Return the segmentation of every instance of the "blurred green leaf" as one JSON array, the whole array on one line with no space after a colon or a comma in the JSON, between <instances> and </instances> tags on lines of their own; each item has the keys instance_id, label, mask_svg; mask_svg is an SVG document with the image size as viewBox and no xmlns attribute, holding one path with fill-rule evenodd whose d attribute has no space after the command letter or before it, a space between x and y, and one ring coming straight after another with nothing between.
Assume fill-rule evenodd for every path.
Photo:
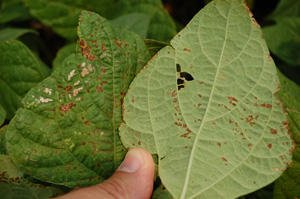
<instances>
[{"instance_id":1,"label":"blurred green leaf","mask_svg":"<svg viewBox=\"0 0 300 199\"><path fill-rule=\"evenodd\" d=\"M30 33L36 33L35 31L31 29L17 28L10 28L10 27L8 28L0 29L0 44L1 44L6 41L9 41L14 40L25 34Z\"/></svg>"},{"instance_id":2,"label":"blurred green leaf","mask_svg":"<svg viewBox=\"0 0 300 199\"><path fill-rule=\"evenodd\" d=\"M58 51L56 56L54 60L53 61L52 65L53 69L54 70L61 66L63 62L63 60L64 60L71 54L76 52L75 47L76 49L76 43L71 43L69 44L68 44L63 47Z\"/></svg>"},{"instance_id":3,"label":"blurred green leaf","mask_svg":"<svg viewBox=\"0 0 300 199\"><path fill-rule=\"evenodd\" d=\"M298 0L280 0L277 6L273 12L265 19L270 20L274 20L279 19L283 17L300 17L300 1Z\"/></svg>"},{"instance_id":4,"label":"blurred green leaf","mask_svg":"<svg viewBox=\"0 0 300 199\"><path fill-rule=\"evenodd\" d=\"M145 39L147 36L148 29L150 22L151 16L146 14L136 13L129 13L131 14L126 14L119 17L110 21L112 24L121 29L128 30L134 32L139 35L140 35L142 39Z\"/></svg>"},{"instance_id":5,"label":"blurred green leaf","mask_svg":"<svg viewBox=\"0 0 300 199\"><path fill-rule=\"evenodd\" d=\"M6 154L6 144L5 135L8 125L6 125L0 128L0 154Z\"/></svg>"},{"instance_id":6,"label":"blurred green leaf","mask_svg":"<svg viewBox=\"0 0 300 199\"><path fill-rule=\"evenodd\" d=\"M22 43L18 41L14 40L15 41L5 42L0 45L0 103L7 113L6 119L10 119L14 116L15 112L18 108L22 106L21 99L25 96L29 89L37 85L41 81L45 78L45 74L44 74L40 63L27 47Z\"/></svg>"},{"instance_id":7,"label":"blurred green leaf","mask_svg":"<svg viewBox=\"0 0 300 199\"><path fill-rule=\"evenodd\" d=\"M85 9L97 12L102 16L108 19L114 19L123 15L134 13L146 14L151 16L150 24L148 29L147 38L150 38L168 42L176 33L176 27L174 22L172 19L164 9L160 0L122 0L115 2L107 0L101 0L85 1L75 0L71 2L67 0L58 1L54 0L23 0L29 8L31 14L47 26L51 26L53 30L65 38L71 40L77 39L76 30L77 24L77 20L81 10Z\"/></svg>"},{"instance_id":8,"label":"blurred green leaf","mask_svg":"<svg viewBox=\"0 0 300 199\"><path fill-rule=\"evenodd\" d=\"M287 63L294 66L300 66L300 18L294 17L287 17L281 18L276 19L276 24L269 26L263 28L263 33L269 48L271 52Z\"/></svg>"},{"instance_id":9,"label":"blurred green leaf","mask_svg":"<svg viewBox=\"0 0 300 199\"><path fill-rule=\"evenodd\" d=\"M0 127L1 127L5 120L6 116L6 111L2 106L0 103Z\"/></svg>"},{"instance_id":10,"label":"blurred green leaf","mask_svg":"<svg viewBox=\"0 0 300 199\"><path fill-rule=\"evenodd\" d=\"M300 97L300 87L292 81L287 78L282 74L278 70L278 74L280 79L281 89L277 94L283 102L285 110L288 114L289 124L289 130L293 139L295 144L295 148L292 153L293 153L292 161L290 165L286 169L279 179L276 180L274 190L274 199L289 199L300 198L300 178L299 174L300 170L300 105L299 101Z\"/></svg>"},{"instance_id":11,"label":"blurred green leaf","mask_svg":"<svg viewBox=\"0 0 300 199\"><path fill-rule=\"evenodd\" d=\"M5 1L7 2L2 2L2 7L0 11L0 24L2 24L13 21L18 21L16 20L22 21L26 20L30 18L30 15L28 9L23 6L20 1Z\"/></svg>"}]
</instances>

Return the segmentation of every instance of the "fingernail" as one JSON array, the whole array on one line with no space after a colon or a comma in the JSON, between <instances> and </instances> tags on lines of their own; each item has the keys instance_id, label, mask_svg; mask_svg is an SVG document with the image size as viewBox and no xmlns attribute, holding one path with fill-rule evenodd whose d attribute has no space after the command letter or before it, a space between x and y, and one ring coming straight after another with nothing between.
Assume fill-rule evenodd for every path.
<instances>
[{"instance_id":1,"label":"fingernail","mask_svg":"<svg viewBox=\"0 0 300 199\"><path fill-rule=\"evenodd\" d=\"M144 162L141 152L138 151L140 150L132 149L128 151L123 162L121 164L118 169L118 171L128 172L129 173L133 173L135 172L141 168Z\"/></svg>"}]
</instances>

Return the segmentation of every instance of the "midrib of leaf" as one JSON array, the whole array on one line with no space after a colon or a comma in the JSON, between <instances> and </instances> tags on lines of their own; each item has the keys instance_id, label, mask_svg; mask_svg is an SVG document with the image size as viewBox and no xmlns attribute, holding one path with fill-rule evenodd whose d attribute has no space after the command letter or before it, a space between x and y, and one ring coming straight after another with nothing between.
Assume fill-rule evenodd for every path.
<instances>
[{"instance_id":1,"label":"midrib of leaf","mask_svg":"<svg viewBox=\"0 0 300 199\"><path fill-rule=\"evenodd\" d=\"M208 101L208 105L203 117L203 119L198 131L194 140L193 146L189 160L186 177L184 183L184 185L182 193L180 197L182 199L184 199L187 191L187 187L189 183L190 174L193 161L194 154L196 149L197 141L200 135L200 134L205 122L207 113L210 108L210 106L213 94L214 89L218 75L221 64L222 59L224 50L226 45L227 32L228 26L228 17L230 13L231 5L229 10L226 23L225 32L224 42L223 45L219 61L217 68L216 74L214 80L211 91ZM191 197L189 198L193 198L194 196L199 194L201 192L198 192L198 193ZM199 38L199 35L198 36ZM199 40L200 42L200 39Z\"/></svg>"},{"instance_id":2,"label":"midrib of leaf","mask_svg":"<svg viewBox=\"0 0 300 199\"><path fill-rule=\"evenodd\" d=\"M149 93L149 89L147 89L147 101L148 111L150 116L150 120L152 129L152 131L154 131L154 127L153 125L151 112L149 104L150 100L149 95L150 97ZM156 149L156 152L159 154L157 143L157 140L155 135L157 134L153 133L154 141ZM150 78L149 79L147 82L147 87L150 88L149 82L150 80ZM158 165L160 165L161 157L159 157L158 160ZM152 70L149 76L150 77L151 77L153 72L156 70ZM155 67L156 69L156 65L155 63Z\"/></svg>"}]
</instances>

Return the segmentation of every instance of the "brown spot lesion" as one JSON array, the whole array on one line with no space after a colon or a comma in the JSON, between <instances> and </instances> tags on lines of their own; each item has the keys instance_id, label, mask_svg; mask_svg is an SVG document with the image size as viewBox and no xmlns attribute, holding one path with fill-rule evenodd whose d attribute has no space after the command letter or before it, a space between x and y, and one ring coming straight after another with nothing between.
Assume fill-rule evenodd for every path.
<instances>
[{"instance_id":1,"label":"brown spot lesion","mask_svg":"<svg viewBox=\"0 0 300 199\"><path fill-rule=\"evenodd\" d=\"M59 110L65 113L66 113L71 109L73 108L71 107L76 107L76 104L72 104L74 103L72 102L69 104L61 104L59 108Z\"/></svg>"},{"instance_id":2,"label":"brown spot lesion","mask_svg":"<svg viewBox=\"0 0 300 199\"><path fill-rule=\"evenodd\" d=\"M96 56L91 54L91 46L88 46L88 44L85 40L81 39L80 40L79 45L81 48L81 52L83 56L86 56L86 60L94 61L96 58Z\"/></svg>"},{"instance_id":3,"label":"brown spot lesion","mask_svg":"<svg viewBox=\"0 0 300 199\"><path fill-rule=\"evenodd\" d=\"M264 103L259 105L261 106L259 107L268 108L272 108L272 105L270 104Z\"/></svg>"}]
</instances>

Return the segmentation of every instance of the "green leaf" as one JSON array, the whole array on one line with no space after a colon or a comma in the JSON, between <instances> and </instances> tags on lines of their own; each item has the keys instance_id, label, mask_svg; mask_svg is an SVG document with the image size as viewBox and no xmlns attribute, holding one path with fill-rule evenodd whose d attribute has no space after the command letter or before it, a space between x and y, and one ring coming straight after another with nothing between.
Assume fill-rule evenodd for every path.
<instances>
[{"instance_id":1,"label":"green leaf","mask_svg":"<svg viewBox=\"0 0 300 199\"><path fill-rule=\"evenodd\" d=\"M6 145L5 147L6 143L5 138L6 131L8 126L6 125L0 128L0 154L6 154Z\"/></svg>"},{"instance_id":2,"label":"green leaf","mask_svg":"<svg viewBox=\"0 0 300 199\"><path fill-rule=\"evenodd\" d=\"M71 2L68 0L63 0L59 1L55 0L24 0L29 8L31 14L47 26L51 26L54 31L65 38L71 40L77 39L76 31L77 23L77 19L82 9L87 9L96 12L109 19L113 19L127 14L134 13L146 14L151 16L150 24L148 29L147 38L150 38L168 42L176 33L176 28L172 19L164 9L160 0L121 0L116 3L109 0L97 0L87 1L75 0Z\"/></svg>"},{"instance_id":3,"label":"green leaf","mask_svg":"<svg viewBox=\"0 0 300 199\"><path fill-rule=\"evenodd\" d=\"M276 24L274 25L263 28L264 35L271 52L287 63L294 66L300 66L300 50L299 52L300 46L300 18L293 17L295 18L281 18L276 20Z\"/></svg>"},{"instance_id":4,"label":"green leaf","mask_svg":"<svg viewBox=\"0 0 300 199\"><path fill-rule=\"evenodd\" d=\"M279 76L281 85L280 92L279 90L278 95L284 103L285 110L287 111L289 118L289 129L292 135L295 144L295 148L293 151L293 157L292 162L287 168L281 177L276 181L274 191L274 199L279 199L300 198L300 191L299 187L300 183L299 173L300 169L300 113L300 106L299 102L300 96L300 87L296 84L287 78L279 72Z\"/></svg>"},{"instance_id":5,"label":"green leaf","mask_svg":"<svg viewBox=\"0 0 300 199\"><path fill-rule=\"evenodd\" d=\"M0 44L4 43L5 41L9 41L14 40L25 34L30 33L36 33L35 31L31 29L17 28L4 28L6 29L1 29L0 32Z\"/></svg>"},{"instance_id":6,"label":"green leaf","mask_svg":"<svg viewBox=\"0 0 300 199\"><path fill-rule=\"evenodd\" d=\"M55 197L64 193L58 189L51 187L44 186L32 183L23 178L23 174L14 164L11 160L9 156L5 155L0 155L0 170L1 174L0 179L0 192L2 198L11 199L24 199L22 198L31 199L47 199L50 197Z\"/></svg>"},{"instance_id":7,"label":"green leaf","mask_svg":"<svg viewBox=\"0 0 300 199\"><path fill-rule=\"evenodd\" d=\"M159 156L159 175L163 184L175 198L234 198L256 190L270 183L279 177L291 159L292 142L287 130L287 117L278 98L274 95L278 89L279 82L273 60L270 56L260 28L256 21L252 19L248 9L242 0L233 0L229 1L215 0L198 13L188 25L171 42L171 47L165 47L143 68L132 83L124 100L124 122L120 128L120 134L123 144L127 147L140 146Z\"/></svg>"},{"instance_id":8,"label":"green leaf","mask_svg":"<svg viewBox=\"0 0 300 199\"><path fill-rule=\"evenodd\" d=\"M23 101L25 108L19 109L15 116L9 125L7 133L7 148L13 160L21 170L40 180L56 184L65 185L69 187L86 186L100 182L111 176L121 162L126 152L118 136L118 128L122 120L122 108L123 98L131 81L149 59L147 49L142 39L134 33L117 29L106 20L94 13L84 11L81 16L78 30L79 38L76 53L65 59L62 65L53 72L51 76L29 91Z\"/></svg>"},{"instance_id":9,"label":"green leaf","mask_svg":"<svg viewBox=\"0 0 300 199\"><path fill-rule=\"evenodd\" d=\"M61 66L61 63L62 65L64 59L65 59L71 54L75 53L75 51L76 43L71 43L69 44L68 44L63 47L58 51L56 56L54 60L53 61L52 65L53 69L54 70Z\"/></svg>"},{"instance_id":10,"label":"green leaf","mask_svg":"<svg viewBox=\"0 0 300 199\"><path fill-rule=\"evenodd\" d=\"M168 42L168 44L170 40L176 33L176 26L174 22L167 12L163 7L161 0L120 0L116 5L113 13L115 17L131 13L143 13L152 16L148 30L147 37L149 39L154 39L159 41Z\"/></svg>"},{"instance_id":11,"label":"green leaf","mask_svg":"<svg viewBox=\"0 0 300 199\"><path fill-rule=\"evenodd\" d=\"M112 24L121 29L132 31L141 36L141 38L145 39L147 37L147 33L151 17L150 15L138 13L132 13L124 15L123 15L115 19L109 21L112 23Z\"/></svg>"},{"instance_id":12,"label":"green leaf","mask_svg":"<svg viewBox=\"0 0 300 199\"><path fill-rule=\"evenodd\" d=\"M43 73L39 62L27 47L22 43L18 41L11 41L9 42L5 42L0 45L0 103L5 109L7 113L6 118L10 119L14 116L15 112L18 108L22 106L21 100L25 95L29 89L35 86L46 77Z\"/></svg>"},{"instance_id":13,"label":"green leaf","mask_svg":"<svg viewBox=\"0 0 300 199\"><path fill-rule=\"evenodd\" d=\"M162 183L157 189L153 192L152 199L173 199L172 195L171 195L163 185Z\"/></svg>"},{"instance_id":14,"label":"green leaf","mask_svg":"<svg viewBox=\"0 0 300 199\"><path fill-rule=\"evenodd\" d=\"M0 127L1 127L5 120L6 116L6 111L2 106L0 103Z\"/></svg>"},{"instance_id":15,"label":"green leaf","mask_svg":"<svg viewBox=\"0 0 300 199\"><path fill-rule=\"evenodd\" d=\"M164 47L168 45L167 43L158 41L157 40L147 39L145 40L144 40L148 50L151 56L152 57L160 50Z\"/></svg>"},{"instance_id":16,"label":"green leaf","mask_svg":"<svg viewBox=\"0 0 300 199\"><path fill-rule=\"evenodd\" d=\"M267 18L267 19L272 20L281 19L279 18L288 17L300 17L300 1L298 0L280 0L276 8Z\"/></svg>"},{"instance_id":17,"label":"green leaf","mask_svg":"<svg viewBox=\"0 0 300 199\"><path fill-rule=\"evenodd\" d=\"M18 21L16 20L23 21L29 19L30 17L29 11L18 1L8 1L6 2L2 2L2 6L3 6L0 11L0 24L2 24L13 21Z\"/></svg>"}]
</instances>

